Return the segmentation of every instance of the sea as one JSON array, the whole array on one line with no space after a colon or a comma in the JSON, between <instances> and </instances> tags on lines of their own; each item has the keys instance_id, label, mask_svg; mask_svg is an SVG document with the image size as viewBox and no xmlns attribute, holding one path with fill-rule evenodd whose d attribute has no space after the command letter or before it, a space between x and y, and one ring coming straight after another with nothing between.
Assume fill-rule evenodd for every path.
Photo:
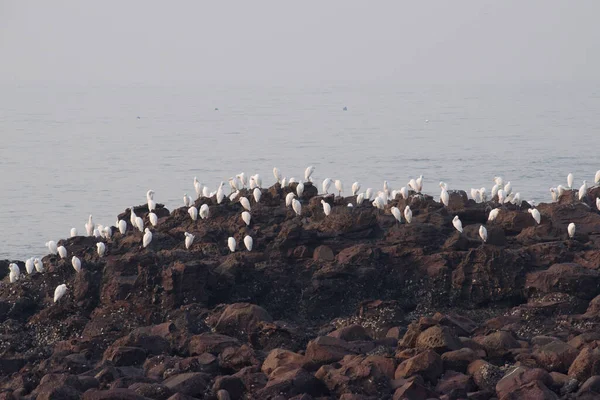
<instances>
[{"instance_id":1,"label":"sea","mask_svg":"<svg viewBox=\"0 0 600 400\"><path fill-rule=\"evenodd\" d=\"M494 176L503 176L525 200L550 201L549 187L565 183L568 172L574 173L577 189L585 178L591 186L600 163L600 84L575 83L449 84L399 84L392 82L363 83L345 82L279 85L185 84L68 84L27 82L0 84L0 259L23 259L46 255L45 241L67 238L73 226L82 235L89 213L99 225L115 224L116 216L130 206L144 203L147 189L155 190L155 200L172 210L183 205L184 192L194 197L194 176L215 191L219 183L243 171L248 175L260 173L265 187L274 183L273 167L278 167L286 178L302 179L306 166L315 165L314 181L320 184L324 178L340 179L348 196L353 182L379 190L386 179L394 190L406 185L410 178L423 175L424 192L439 198L439 181L447 182L449 189L492 188Z\"/></svg>"}]
</instances>

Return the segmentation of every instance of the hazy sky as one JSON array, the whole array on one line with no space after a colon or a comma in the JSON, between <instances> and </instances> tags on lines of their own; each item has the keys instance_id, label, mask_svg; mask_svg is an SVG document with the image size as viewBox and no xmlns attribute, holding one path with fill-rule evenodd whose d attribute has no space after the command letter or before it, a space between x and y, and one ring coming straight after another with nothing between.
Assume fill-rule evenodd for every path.
<instances>
[{"instance_id":1,"label":"hazy sky","mask_svg":"<svg viewBox=\"0 0 600 400\"><path fill-rule=\"evenodd\" d=\"M143 83L273 82L278 83L326 82L339 80L416 82L581 81L596 80L600 69L600 0L559 1L552 0L392 1L283 1L78 1L41 1L0 0L0 81L17 82L33 81Z\"/></svg>"}]
</instances>

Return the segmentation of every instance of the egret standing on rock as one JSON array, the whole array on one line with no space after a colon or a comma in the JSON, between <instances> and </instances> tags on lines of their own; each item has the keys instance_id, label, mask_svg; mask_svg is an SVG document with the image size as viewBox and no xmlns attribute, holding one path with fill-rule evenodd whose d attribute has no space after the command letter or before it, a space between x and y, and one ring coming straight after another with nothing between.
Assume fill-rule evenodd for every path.
<instances>
[{"instance_id":1,"label":"egret standing on rock","mask_svg":"<svg viewBox=\"0 0 600 400\"><path fill-rule=\"evenodd\" d=\"M567 230L568 232L569 238L574 238L576 230L576 226L573 222L569 223Z\"/></svg>"},{"instance_id":2,"label":"egret standing on rock","mask_svg":"<svg viewBox=\"0 0 600 400\"><path fill-rule=\"evenodd\" d=\"M185 207L189 207L192 203L193 202L191 198L191 197L188 196L186 192L183 197L183 202Z\"/></svg>"},{"instance_id":3,"label":"egret standing on rock","mask_svg":"<svg viewBox=\"0 0 600 400\"><path fill-rule=\"evenodd\" d=\"M340 197L343 190L343 185L341 180L336 180L335 182L335 186L338 191Z\"/></svg>"},{"instance_id":4,"label":"egret standing on rock","mask_svg":"<svg viewBox=\"0 0 600 400\"><path fill-rule=\"evenodd\" d=\"M251 214L247 211L243 211L241 215L242 219L248 227L250 224L251 218Z\"/></svg>"},{"instance_id":5,"label":"egret standing on rock","mask_svg":"<svg viewBox=\"0 0 600 400\"><path fill-rule=\"evenodd\" d=\"M154 212L150 212L148 215L150 223L153 225L151 226L156 226L158 222L158 218L157 216Z\"/></svg>"},{"instance_id":6,"label":"egret standing on rock","mask_svg":"<svg viewBox=\"0 0 600 400\"><path fill-rule=\"evenodd\" d=\"M61 259L65 259L67 256L67 251L65 247L63 246L59 246L57 249L57 251Z\"/></svg>"},{"instance_id":7,"label":"egret standing on rock","mask_svg":"<svg viewBox=\"0 0 600 400\"><path fill-rule=\"evenodd\" d=\"M311 177L315 169L315 167L314 166L310 166L305 169L305 173L304 175L305 179L304 180L308 182L312 182Z\"/></svg>"},{"instance_id":8,"label":"egret standing on rock","mask_svg":"<svg viewBox=\"0 0 600 400\"><path fill-rule=\"evenodd\" d=\"M292 207L297 216L301 216L302 207L301 203L297 199L293 199L292 202Z\"/></svg>"},{"instance_id":9,"label":"egret standing on rock","mask_svg":"<svg viewBox=\"0 0 600 400\"><path fill-rule=\"evenodd\" d=\"M574 181L574 177L572 173L569 173L567 177L567 184L569 189L572 189Z\"/></svg>"},{"instance_id":10,"label":"egret standing on rock","mask_svg":"<svg viewBox=\"0 0 600 400\"><path fill-rule=\"evenodd\" d=\"M239 202L245 210L250 211L251 211L251 206L249 200L245 197L241 197L239 201Z\"/></svg>"},{"instance_id":11,"label":"egret standing on rock","mask_svg":"<svg viewBox=\"0 0 600 400\"><path fill-rule=\"evenodd\" d=\"M497 217L499 215L500 209L501 208L496 208L491 210L488 217L488 221L494 221Z\"/></svg>"},{"instance_id":12,"label":"egret standing on rock","mask_svg":"<svg viewBox=\"0 0 600 400\"><path fill-rule=\"evenodd\" d=\"M13 263L9 263L9 279L10 283L13 283L19 280L20 274L20 270L17 264Z\"/></svg>"},{"instance_id":13,"label":"egret standing on rock","mask_svg":"<svg viewBox=\"0 0 600 400\"><path fill-rule=\"evenodd\" d=\"M242 185L242 187L244 187L248 186L248 182L246 174L243 172L235 176L238 178Z\"/></svg>"},{"instance_id":14,"label":"egret standing on rock","mask_svg":"<svg viewBox=\"0 0 600 400\"><path fill-rule=\"evenodd\" d=\"M455 229L461 233L463 233L463 228L462 223L457 214L453 219L452 222Z\"/></svg>"},{"instance_id":15,"label":"egret standing on rock","mask_svg":"<svg viewBox=\"0 0 600 400\"><path fill-rule=\"evenodd\" d=\"M304 185L303 182L299 182L297 185L296 190L297 195L299 199L302 198L303 193L304 189Z\"/></svg>"},{"instance_id":16,"label":"egret standing on rock","mask_svg":"<svg viewBox=\"0 0 600 400\"><path fill-rule=\"evenodd\" d=\"M34 265L37 272L42 273L46 270L45 269L42 261L38 258L34 258Z\"/></svg>"},{"instance_id":17,"label":"egret standing on rock","mask_svg":"<svg viewBox=\"0 0 600 400\"><path fill-rule=\"evenodd\" d=\"M198 199L201 195L203 191L203 189L202 184L198 181L197 177L194 177L194 188L197 195L196 199L197 197Z\"/></svg>"},{"instance_id":18,"label":"egret standing on rock","mask_svg":"<svg viewBox=\"0 0 600 400\"><path fill-rule=\"evenodd\" d=\"M579 200L582 201L587 194L587 182L588 181L584 180L582 185L579 190L578 195Z\"/></svg>"},{"instance_id":19,"label":"egret standing on rock","mask_svg":"<svg viewBox=\"0 0 600 400\"><path fill-rule=\"evenodd\" d=\"M401 211L396 207L392 207L390 211L396 220L398 224L401 223L402 220L401 215Z\"/></svg>"},{"instance_id":20,"label":"egret standing on rock","mask_svg":"<svg viewBox=\"0 0 600 400\"><path fill-rule=\"evenodd\" d=\"M599 211L600 211L600 198L597 198L596 201L596 206Z\"/></svg>"},{"instance_id":21,"label":"egret standing on rock","mask_svg":"<svg viewBox=\"0 0 600 400\"><path fill-rule=\"evenodd\" d=\"M99 257L103 257L105 253L106 249L106 247L104 243L103 242L99 242L96 244L97 248L97 252L99 256Z\"/></svg>"},{"instance_id":22,"label":"egret standing on rock","mask_svg":"<svg viewBox=\"0 0 600 400\"><path fill-rule=\"evenodd\" d=\"M77 229L75 228L71 228L70 233L70 237L76 237L78 233L77 234Z\"/></svg>"},{"instance_id":23,"label":"egret standing on rock","mask_svg":"<svg viewBox=\"0 0 600 400\"><path fill-rule=\"evenodd\" d=\"M282 179L282 176L278 168L276 167L274 167L273 170L273 174L275 178L277 183L280 183Z\"/></svg>"},{"instance_id":24,"label":"egret standing on rock","mask_svg":"<svg viewBox=\"0 0 600 400\"><path fill-rule=\"evenodd\" d=\"M407 205L404 210L404 216L408 224L410 224L412 220L412 211L408 205Z\"/></svg>"},{"instance_id":25,"label":"egret standing on rock","mask_svg":"<svg viewBox=\"0 0 600 400\"><path fill-rule=\"evenodd\" d=\"M32 258L30 258L26 260L25 265L26 271L29 275L33 273L35 268L34 265L34 259Z\"/></svg>"},{"instance_id":26,"label":"egret standing on rock","mask_svg":"<svg viewBox=\"0 0 600 400\"><path fill-rule=\"evenodd\" d=\"M442 186L440 197L441 202L447 207L449 203L449 194L447 190L443 187Z\"/></svg>"},{"instance_id":27,"label":"egret standing on rock","mask_svg":"<svg viewBox=\"0 0 600 400\"><path fill-rule=\"evenodd\" d=\"M541 221L541 216L538 210L534 208L531 208L527 210L532 216L538 225Z\"/></svg>"},{"instance_id":28,"label":"egret standing on rock","mask_svg":"<svg viewBox=\"0 0 600 400\"><path fill-rule=\"evenodd\" d=\"M484 243L487 242L488 234L487 230L482 224L479 229L479 235L482 240Z\"/></svg>"},{"instance_id":29,"label":"egret standing on rock","mask_svg":"<svg viewBox=\"0 0 600 400\"><path fill-rule=\"evenodd\" d=\"M205 219L209 217L209 207L207 204L204 204L200 207L199 214L202 219Z\"/></svg>"},{"instance_id":30,"label":"egret standing on rock","mask_svg":"<svg viewBox=\"0 0 600 400\"><path fill-rule=\"evenodd\" d=\"M195 206L191 206L188 210L188 213L193 221L196 221L198 216L198 210Z\"/></svg>"},{"instance_id":31,"label":"egret standing on rock","mask_svg":"<svg viewBox=\"0 0 600 400\"><path fill-rule=\"evenodd\" d=\"M85 225L87 236L91 236L93 235L94 225L92 216L90 213L88 220L88 221Z\"/></svg>"},{"instance_id":32,"label":"egret standing on rock","mask_svg":"<svg viewBox=\"0 0 600 400\"><path fill-rule=\"evenodd\" d=\"M222 180L217 190L216 199L218 204L221 204L225 196L224 189L223 191L224 183Z\"/></svg>"},{"instance_id":33,"label":"egret standing on rock","mask_svg":"<svg viewBox=\"0 0 600 400\"><path fill-rule=\"evenodd\" d=\"M81 270L81 262L79 258L75 256L73 256L72 259L72 265L76 272L79 273Z\"/></svg>"},{"instance_id":34,"label":"egret standing on rock","mask_svg":"<svg viewBox=\"0 0 600 400\"><path fill-rule=\"evenodd\" d=\"M600 170L598 170L595 175L594 181L596 185L600 184Z\"/></svg>"},{"instance_id":35,"label":"egret standing on rock","mask_svg":"<svg viewBox=\"0 0 600 400\"><path fill-rule=\"evenodd\" d=\"M293 198L294 200L295 194L293 192L289 192L286 196L285 201L286 207L287 207L291 206L292 202Z\"/></svg>"},{"instance_id":36,"label":"egret standing on rock","mask_svg":"<svg viewBox=\"0 0 600 400\"><path fill-rule=\"evenodd\" d=\"M152 240L152 233L147 227L145 230L145 233L143 237L143 240L142 244L144 248L148 246Z\"/></svg>"},{"instance_id":37,"label":"egret standing on rock","mask_svg":"<svg viewBox=\"0 0 600 400\"><path fill-rule=\"evenodd\" d=\"M237 244L235 238L233 237L229 237L228 240L228 245L229 249L231 252L235 252Z\"/></svg>"},{"instance_id":38,"label":"egret standing on rock","mask_svg":"<svg viewBox=\"0 0 600 400\"><path fill-rule=\"evenodd\" d=\"M423 177L421 174L416 180L417 193L421 193L423 188Z\"/></svg>"},{"instance_id":39,"label":"egret standing on rock","mask_svg":"<svg viewBox=\"0 0 600 400\"><path fill-rule=\"evenodd\" d=\"M64 284L62 284L57 286L54 292L54 299L53 297L54 303L55 303L59 301L65 294L67 291L67 286Z\"/></svg>"},{"instance_id":40,"label":"egret standing on rock","mask_svg":"<svg viewBox=\"0 0 600 400\"><path fill-rule=\"evenodd\" d=\"M261 190L258 187L253 190L253 196L256 204L257 202L257 205L260 201L262 194Z\"/></svg>"},{"instance_id":41,"label":"egret standing on rock","mask_svg":"<svg viewBox=\"0 0 600 400\"><path fill-rule=\"evenodd\" d=\"M330 178L326 178L323 182L322 184L323 194L328 194L328 190L333 182Z\"/></svg>"},{"instance_id":42,"label":"egret standing on rock","mask_svg":"<svg viewBox=\"0 0 600 400\"><path fill-rule=\"evenodd\" d=\"M364 193L359 193L357 196L356 201L357 205L361 205L363 202L365 198L365 197Z\"/></svg>"},{"instance_id":43,"label":"egret standing on rock","mask_svg":"<svg viewBox=\"0 0 600 400\"><path fill-rule=\"evenodd\" d=\"M194 240L195 236L187 232L184 232L185 240L184 242L185 244L186 249L189 249L192 244Z\"/></svg>"},{"instance_id":44,"label":"egret standing on rock","mask_svg":"<svg viewBox=\"0 0 600 400\"><path fill-rule=\"evenodd\" d=\"M57 245L55 241L49 240L51 241L46 242L45 244L48 249L49 249L50 253L54 255L57 254Z\"/></svg>"},{"instance_id":45,"label":"egret standing on rock","mask_svg":"<svg viewBox=\"0 0 600 400\"><path fill-rule=\"evenodd\" d=\"M243 241L245 246L248 251L252 251L253 245L253 239L251 236L247 235L246 234Z\"/></svg>"},{"instance_id":46,"label":"egret standing on rock","mask_svg":"<svg viewBox=\"0 0 600 400\"><path fill-rule=\"evenodd\" d=\"M353 196L357 195L361 187L360 183L358 182L354 182L352 185L352 194ZM387 183L387 181L384 182ZM385 187L385 184L384 185Z\"/></svg>"},{"instance_id":47,"label":"egret standing on rock","mask_svg":"<svg viewBox=\"0 0 600 400\"><path fill-rule=\"evenodd\" d=\"M144 222L142 218L138 216L135 220L135 225L141 233L142 232L144 231Z\"/></svg>"},{"instance_id":48,"label":"egret standing on rock","mask_svg":"<svg viewBox=\"0 0 600 400\"><path fill-rule=\"evenodd\" d=\"M122 220L119 220L118 223L118 228L121 235L125 235L127 227L127 225L126 221Z\"/></svg>"},{"instance_id":49,"label":"egret standing on rock","mask_svg":"<svg viewBox=\"0 0 600 400\"><path fill-rule=\"evenodd\" d=\"M329 216L331 212L331 205L327 202L323 200L321 200L321 202L325 216Z\"/></svg>"}]
</instances>

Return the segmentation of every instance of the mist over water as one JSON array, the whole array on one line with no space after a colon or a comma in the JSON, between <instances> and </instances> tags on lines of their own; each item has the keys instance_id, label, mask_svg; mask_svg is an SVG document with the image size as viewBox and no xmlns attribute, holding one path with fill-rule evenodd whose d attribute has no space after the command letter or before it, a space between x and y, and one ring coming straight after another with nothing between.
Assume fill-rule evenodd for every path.
<instances>
[{"instance_id":1,"label":"mist over water","mask_svg":"<svg viewBox=\"0 0 600 400\"><path fill-rule=\"evenodd\" d=\"M600 166L597 150L600 146L600 86L591 84L455 85L403 85L392 83L342 83L323 86L207 85L152 86L148 85L105 86L50 84L2 84L0 96L0 200L0 258L22 259L47 254L44 242L68 237L70 228L75 226L81 235L89 213L97 224L114 225L118 214L131 205L144 204L147 189L156 190L155 199L171 210L183 206L183 193L194 196L193 176L216 191L219 182L241 172L261 174L264 187L274 184L272 169L276 165L287 178L303 179L303 171L309 164L317 167L312 179L320 186L324 178L342 179L347 196L354 181L379 190L386 179L397 190L411 178L424 174L424 192L439 197L438 181L444 180L451 189L492 188L494 175L502 175L526 200L550 201L549 186L566 185L566 174L574 172L577 189L585 178L591 186L595 172Z\"/></svg>"}]
</instances>

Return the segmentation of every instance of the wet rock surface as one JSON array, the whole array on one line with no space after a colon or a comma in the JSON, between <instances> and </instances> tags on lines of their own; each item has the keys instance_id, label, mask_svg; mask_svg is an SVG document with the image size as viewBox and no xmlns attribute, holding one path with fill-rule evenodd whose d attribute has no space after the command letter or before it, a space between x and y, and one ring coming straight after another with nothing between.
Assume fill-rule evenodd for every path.
<instances>
[{"instance_id":1,"label":"wet rock surface","mask_svg":"<svg viewBox=\"0 0 600 400\"><path fill-rule=\"evenodd\" d=\"M129 224L129 209L119 216L129 225L123 236L114 228L112 238L74 237L57 242L68 250L67 260L51 254L43 258L45 272L28 275L20 260L21 279L9 284L8 261L0 261L0 397L8 399L422 399L600 399L600 213L567 192L559 202L539 205L541 224L537 225L526 209L505 204L494 222L486 219L494 203L477 204L460 192L454 193L447 209L428 196L417 195L392 200L380 211L366 201L358 206L355 198L324 197L333 209L326 217L314 186L305 182L301 217L285 206L285 195L293 189L277 185L264 190L259 204L245 188L240 193L252 201L251 222L248 226L239 218L243 209L237 200L217 204L214 198L198 198L194 206L209 205L210 217L193 221L184 207L170 211L158 204L159 225L152 228L153 240L147 248L141 246L143 234ZM392 205L402 210L408 204L413 209L413 222L398 224L390 212ZM69 289L62 299L53 303L54 289L64 282ZM465 233L459 234L451 224L455 214L462 219ZM487 227L489 241L483 244L476 233L482 223ZM76 273L69 260L75 254L82 260L82 272ZM577 236L569 239L566 228L571 221L577 224ZM227 237L235 237L239 247L232 254L227 247ZM184 231L196 235L192 246L186 250ZM252 252L242 246L246 234L254 237ZM146 205L134 208L149 226ZM96 242L104 241L107 254L98 257Z\"/></svg>"}]
</instances>

